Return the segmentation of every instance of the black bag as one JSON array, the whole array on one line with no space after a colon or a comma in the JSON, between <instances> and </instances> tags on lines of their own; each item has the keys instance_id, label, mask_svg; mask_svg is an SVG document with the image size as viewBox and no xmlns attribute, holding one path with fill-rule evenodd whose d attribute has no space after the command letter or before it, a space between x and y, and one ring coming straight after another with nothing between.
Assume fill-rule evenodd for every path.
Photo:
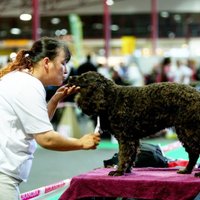
<instances>
[{"instance_id":1,"label":"black bag","mask_svg":"<svg viewBox=\"0 0 200 200\"><path fill-rule=\"evenodd\" d=\"M159 145L155 145L146 143L141 143L139 152L136 157L135 163L135 167L155 167L162 168L168 167L168 158L166 158L163 154L161 149Z\"/></svg>"},{"instance_id":2,"label":"black bag","mask_svg":"<svg viewBox=\"0 0 200 200\"><path fill-rule=\"evenodd\" d=\"M168 167L168 163L169 159L164 156L161 149L159 145L155 145L146 143L141 143L139 149L139 151L136 157L135 162L133 167L151 167L164 168ZM111 159L103 161L104 165L104 167L110 167L118 164L118 153L115 153L113 157Z\"/></svg>"}]
</instances>

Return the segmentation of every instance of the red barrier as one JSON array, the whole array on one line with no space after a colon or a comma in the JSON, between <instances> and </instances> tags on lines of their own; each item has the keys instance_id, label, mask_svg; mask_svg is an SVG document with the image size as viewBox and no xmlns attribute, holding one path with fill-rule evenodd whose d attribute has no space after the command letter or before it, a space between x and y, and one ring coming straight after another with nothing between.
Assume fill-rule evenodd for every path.
<instances>
[{"instance_id":1,"label":"red barrier","mask_svg":"<svg viewBox=\"0 0 200 200\"><path fill-rule=\"evenodd\" d=\"M24 193L21 194L21 200L27 200L37 197L42 196L53 191L63 187L65 186L69 186L71 179L67 179L62 181L61 181L54 184L53 184L39 188L28 192Z\"/></svg>"}]
</instances>

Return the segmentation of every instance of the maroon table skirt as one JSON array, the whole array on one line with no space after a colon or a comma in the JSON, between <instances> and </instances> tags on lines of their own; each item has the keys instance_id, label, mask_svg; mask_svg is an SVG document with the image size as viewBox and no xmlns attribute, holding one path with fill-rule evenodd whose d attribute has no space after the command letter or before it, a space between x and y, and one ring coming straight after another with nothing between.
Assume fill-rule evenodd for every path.
<instances>
[{"instance_id":1,"label":"maroon table skirt","mask_svg":"<svg viewBox=\"0 0 200 200\"><path fill-rule=\"evenodd\" d=\"M114 170L110 168L99 168L101 169L96 169L87 173L76 176L72 178L69 188L62 194L59 200L75 200L88 197L118 197L135 198L148 199L171 200L192 200L199 194L200 190L200 178L194 177L194 173L200 170L196 169L192 174L187 174L185 175L176 173L177 169L173 168L134 168L131 173L126 174L123 176L118 176L114 177L108 176L109 171Z\"/></svg>"}]
</instances>

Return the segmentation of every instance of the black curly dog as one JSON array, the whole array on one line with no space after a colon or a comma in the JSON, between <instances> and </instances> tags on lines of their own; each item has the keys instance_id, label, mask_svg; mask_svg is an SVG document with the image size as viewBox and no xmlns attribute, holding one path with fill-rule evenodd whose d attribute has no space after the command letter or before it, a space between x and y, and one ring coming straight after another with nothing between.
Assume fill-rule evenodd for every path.
<instances>
[{"instance_id":1,"label":"black curly dog","mask_svg":"<svg viewBox=\"0 0 200 200\"><path fill-rule=\"evenodd\" d=\"M102 130L106 131L115 136L119 144L119 161L117 171L111 171L108 175L115 176L119 176L131 171L131 167L135 159L140 139L156 133L168 127L175 127L178 138L182 143L189 156L189 164L183 169L178 171L178 173L185 174L190 174L192 171L198 159L200 152L200 92L188 85L173 83L155 83L141 87L123 86L116 85L113 81L107 79L98 73L94 72L88 72L78 76L69 77L69 85L74 85L82 87L77 95L76 101L78 105L84 113L90 116L95 115L100 117L100 123ZM200 173L196 173L195 175L200 177Z\"/></svg>"}]
</instances>

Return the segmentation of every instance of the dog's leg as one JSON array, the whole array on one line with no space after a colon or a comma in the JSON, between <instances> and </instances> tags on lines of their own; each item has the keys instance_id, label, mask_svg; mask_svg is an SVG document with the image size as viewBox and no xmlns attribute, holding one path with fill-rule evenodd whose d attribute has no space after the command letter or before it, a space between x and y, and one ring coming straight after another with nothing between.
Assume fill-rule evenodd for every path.
<instances>
[{"instance_id":1,"label":"dog's leg","mask_svg":"<svg viewBox=\"0 0 200 200\"><path fill-rule=\"evenodd\" d=\"M195 177L199 177L200 179L200 172L196 172L198 173L195 173Z\"/></svg>"},{"instance_id":2,"label":"dog's leg","mask_svg":"<svg viewBox=\"0 0 200 200\"><path fill-rule=\"evenodd\" d=\"M124 174L125 173L130 173L133 165L133 163L135 160L136 155L138 147L139 147L139 140L135 140L137 141L126 141L120 142L119 140L119 152L118 156L119 160L118 167L116 171L112 171L108 174L111 176L120 176Z\"/></svg>"},{"instance_id":3,"label":"dog's leg","mask_svg":"<svg viewBox=\"0 0 200 200\"><path fill-rule=\"evenodd\" d=\"M194 167L198 159L199 155L200 154L195 154L193 153L189 150L187 150L189 157L189 161L187 165L184 169L180 169L177 173L182 174L191 174ZM196 173L195 176L200 176L200 173Z\"/></svg>"},{"instance_id":4,"label":"dog's leg","mask_svg":"<svg viewBox=\"0 0 200 200\"><path fill-rule=\"evenodd\" d=\"M131 156L129 158L127 162L128 162L128 164L127 168L125 172L127 173L131 173L131 170L133 166L133 164L135 161L138 150L140 143L139 145L139 140L134 140L136 141L130 142L129 146L130 144L130 150L132 150L131 152Z\"/></svg>"}]
</instances>

